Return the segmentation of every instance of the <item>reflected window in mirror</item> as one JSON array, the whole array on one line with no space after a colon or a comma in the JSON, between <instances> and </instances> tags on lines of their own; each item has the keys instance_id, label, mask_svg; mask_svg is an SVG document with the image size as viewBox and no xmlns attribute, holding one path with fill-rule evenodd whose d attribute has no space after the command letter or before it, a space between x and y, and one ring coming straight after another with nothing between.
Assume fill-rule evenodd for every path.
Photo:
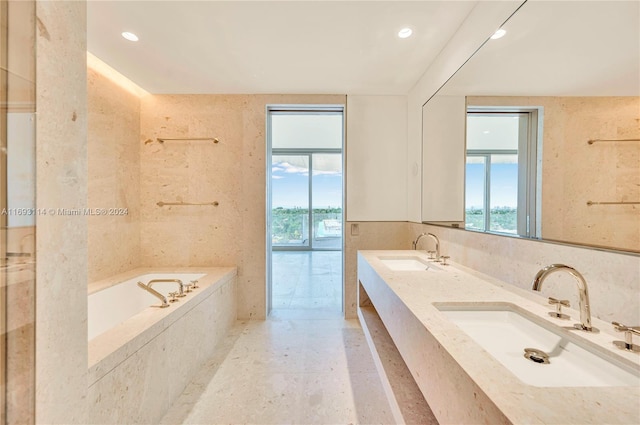
<instances>
[{"instance_id":1,"label":"reflected window in mirror","mask_svg":"<svg viewBox=\"0 0 640 425\"><path fill-rule=\"evenodd\" d=\"M538 116L537 110L476 109L470 108L467 115L466 181L465 206L465 229L472 230L535 237L538 231L537 215L538 203L537 155L539 142L537 138Z\"/></svg>"},{"instance_id":2,"label":"reflected window in mirror","mask_svg":"<svg viewBox=\"0 0 640 425\"><path fill-rule=\"evenodd\" d=\"M502 27L508 31L505 37L485 43L423 107L423 222L446 225L465 221L465 140L456 131L465 132L466 113L471 107L482 113L488 110L514 112L525 108L538 109L538 136L545 141L539 144L537 175L537 204L535 226L530 225L530 238L640 254L640 224L638 203L640 199L640 143L622 140L640 140L638 121L640 100L640 1L590 1L566 2L527 1ZM451 205L455 207L436 215L427 210L433 206ZM447 186L432 184L444 176ZM618 141L588 144L595 139ZM457 188L458 178L462 180L462 191ZM485 222L485 217L480 214L476 221ZM506 236L517 236L509 233L495 233ZM452 148L445 151L440 145ZM436 166L438 173L430 173Z\"/></svg>"}]
</instances>

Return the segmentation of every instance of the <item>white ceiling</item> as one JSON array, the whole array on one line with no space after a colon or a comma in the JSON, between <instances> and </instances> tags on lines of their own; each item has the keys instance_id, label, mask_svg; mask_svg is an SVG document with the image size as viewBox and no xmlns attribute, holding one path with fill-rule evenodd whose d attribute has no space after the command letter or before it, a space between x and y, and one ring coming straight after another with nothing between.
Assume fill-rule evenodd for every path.
<instances>
[{"instance_id":1,"label":"white ceiling","mask_svg":"<svg viewBox=\"0 0 640 425\"><path fill-rule=\"evenodd\" d=\"M560 96L640 96L640 1L542 1L530 0L502 27L508 31L502 39L488 41L480 50L449 82L440 93L451 95Z\"/></svg>"},{"instance_id":2,"label":"white ceiling","mask_svg":"<svg viewBox=\"0 0 640 425\"><path fill-rule=\"evenodd\" d=\"M407 94L457 29L477 2L473 1L88 1L88 50L150 93L271 93ZM135 32L141 40L136 43L125 41L120 34L124 31ZM397 38L397 32L404 27L411 27L415 34L407 39Z\"/></svg>"}]
</instances>

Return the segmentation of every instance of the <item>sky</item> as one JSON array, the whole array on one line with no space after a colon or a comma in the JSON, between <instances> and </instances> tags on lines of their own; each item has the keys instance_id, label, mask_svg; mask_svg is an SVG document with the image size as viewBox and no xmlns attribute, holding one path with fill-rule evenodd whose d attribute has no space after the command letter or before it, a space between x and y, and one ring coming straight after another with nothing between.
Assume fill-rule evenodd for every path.
<instances>
[{"instance_id":1,"label":"sky","mask_svg":"<svg viewBox=\"0 0 640 425\"><path fill-rule=\"evenodd\" d=\"M289 208L297 207L308 208L309 172L308 167L299 156L297 162L283 156L274 156L272 164L272 208L280 207ZM342 155L336 154L338 167L325 166L315 170L312 177L313 189L313 208L342 207L342 174L339 166Z\"/></svg>"},{"instance_id":2,"label":"sky","mask_svg":"<svg viewBox=\"0 0 640 425\"><path fill-rule=\"evenodd\" d=\"M282 207L287 208L308 208L308 183L309 173L308 166L302 161L292 161L288 157L276 156L272 166L272 208ZM507 163L493 163L492 167L491 184L492 194L491 201L492 207L500 206L517 207L517 195L518 165ZM317 170L313 176L313 208L342 207L342 173L338 170ZM484 164L467 164L466 201L467 208L472 207L481 208L483 203Z\"/></svg>"},{"instance_id":3,"label":"sky","mask_svg":"<svg viewBox=\"0 0 640 425\"><path fill-rule=\"evenodd\" d=\"M494 163L491 167L491 207L500 207L505 206L517 208L518 165L513 163ZM466 208L481 208L483 204L484 164L466 164Z\"/></svg>"}]
</instances>

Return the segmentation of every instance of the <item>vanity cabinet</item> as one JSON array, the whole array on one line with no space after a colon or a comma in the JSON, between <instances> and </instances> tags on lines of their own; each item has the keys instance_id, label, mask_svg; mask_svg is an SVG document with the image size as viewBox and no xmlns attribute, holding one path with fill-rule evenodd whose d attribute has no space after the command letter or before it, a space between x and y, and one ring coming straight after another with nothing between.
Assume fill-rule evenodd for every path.
<instances>
[{"instance_id":1,"label":"vanity cabinet","mask_svg":"<svg viewBox=\"0 0 640 425\"><path fill-rule=\"evenodd\" d=\"M383 357L379 363L384 363L386 357L398 355L405 365L407 369L395 367L401 375L405 370L411 374L402 378L414 381L404 384L405 388L416 384L423 397L422 401L417 397L413 396L413 403L420 404L425 402L437 421L425 423L458 424L468 423L505 424L511 423L470 377L465 372L451 355L447 353L423 324L418 313L404 303L401 298L374 269L362 254L358 252L358 315L372 350L380 350L374 353L374 357ZM375 326L367 316L378 316L394 345L398 353L373 347L370 340ZM399 377L387 376L383 378L392 409L396 403L402 404L403 393L390 394L392 382ZM406 419L407 414L418 414L428 418L430 413L407 411L406 407L401 405L398 412Z\"/></svg>"}]
</instances>

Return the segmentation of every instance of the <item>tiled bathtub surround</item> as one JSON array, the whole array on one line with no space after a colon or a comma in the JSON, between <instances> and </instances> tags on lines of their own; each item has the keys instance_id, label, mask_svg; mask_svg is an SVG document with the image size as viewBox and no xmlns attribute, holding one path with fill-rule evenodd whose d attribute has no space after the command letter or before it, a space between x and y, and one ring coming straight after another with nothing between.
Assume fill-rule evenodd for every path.
<instances>
[{"instance_id":1,"label":"tiled bathtub surround","mask_svg":"<svg viewBox=\"0 0 640 425\"><path fill-rule=\"evenodd\" d=\"M236 321L236 268L202 268L136 269L90 285L89 291L98 290L136 276L154 272L173 273L206 273L199 281L199 288L166 309L151 307L95 338L89 342L89 359L88 422L108 424L119 423L157 423L199 369L211 356Z\"/></svg>"},{"instance_id":2,"label":"tiled bathtub surround","mask_svg":"<svg viewBox=\"0 0 640 425\"><path fill-rule=\"evenodd\" d=\"M591 311L594 316L608 322L617 321L632 326L640 324L640 256L636 255L595 250L584 247L571 246L511 237L507 237L423 224L409 223L411 239L423 232L432 232L440 238L442 255L449 255L453 261L523 289L531 291L531 281L538 270L547 265L554 263L564 263L577 269L586 279L590 293ZM556 273L548 278L542 287L541 296L570 300L572 306L578 306L578 291L574 278L565 273ZM432 249L429 241L422 248Z\"/></svg>"}]
</instances>

